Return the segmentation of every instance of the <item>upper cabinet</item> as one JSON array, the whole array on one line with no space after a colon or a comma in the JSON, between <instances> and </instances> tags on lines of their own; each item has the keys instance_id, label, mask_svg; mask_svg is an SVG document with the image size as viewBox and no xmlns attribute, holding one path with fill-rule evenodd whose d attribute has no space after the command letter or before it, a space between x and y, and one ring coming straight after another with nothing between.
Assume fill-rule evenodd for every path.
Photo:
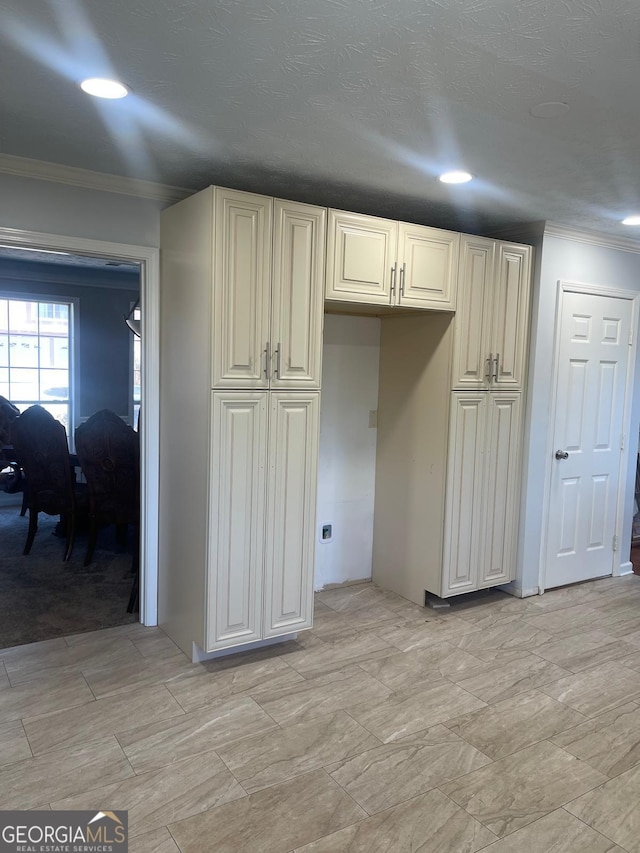
<instances>
[{"instance_id":1,"label":"upper cabinet","mask_svg":"<svg viewBox=\"0 0 640 853\"><path fill-rule=\"evenodd\" d=\"M463 235L460 250L460 269L453 363L453 388L518 390L523 388L526 360L526 347L528 331L531 250L528 246Z\"/></svg>"},{"instance_id":2,"label":"upper cabinet","mask_svg":"<svg viewBox=\"0 0 640 853\"><path fill-rule=\"evenodd\" d=\"M213 297L212 388L313 389L320 388L323 310L324 253L326 222L326 209L222 188L214 188L214 280Z\"/></svg>"},{"instance_id":3,"label":"upper cabinet","mask_svg":"<svg viewBox=\"0 0 640 853\"><path fill-rule=\"evenodd\" d=\"M452 232L336 210L330 210L327 237L327 266L325 295L327 300L377 305L454 311L456 305L459 234Z\"/></svg>"}]
</instances>

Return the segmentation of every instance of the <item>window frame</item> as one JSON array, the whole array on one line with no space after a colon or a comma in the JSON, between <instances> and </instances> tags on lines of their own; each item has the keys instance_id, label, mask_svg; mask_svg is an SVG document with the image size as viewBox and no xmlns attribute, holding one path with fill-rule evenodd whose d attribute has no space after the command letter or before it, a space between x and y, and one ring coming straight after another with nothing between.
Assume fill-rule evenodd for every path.
<instances>
[{"instance_id":1,"label":"window frame","mask_svg":"<svg viewBox=\"0 0 640 853\"><path fill-rule=\"evenodd\" d=\"M129 401L128 412L129 424L138 432L138 424L135 415L135 408L136 402L134 398L135 345L137 336L130 330L129 361ZM130 301L129 308L129 315L133 318L142 320L142 316L139 296L136 300ZM140 398L137 402L139 413L142 403L142 342L141 337L138 338L140 349Z\"/></svg>"},{"instance_id":2,"label":"window frame","mask_svg":"<svg viewBox=\"0 0 640 853\"><path fill-rule=\"evenodd\" d=\"M67 431L67 435L70 448L73 449L75 428L79 420L79 403L76 378L79 374L78 354L80 350L79 344L80 326L80 299L76 297L33 292L17 291L10 290L0 287L0 299L27 302L65 304L70 306L69 337L69 427Z\"/></svg>"}]
</instances>

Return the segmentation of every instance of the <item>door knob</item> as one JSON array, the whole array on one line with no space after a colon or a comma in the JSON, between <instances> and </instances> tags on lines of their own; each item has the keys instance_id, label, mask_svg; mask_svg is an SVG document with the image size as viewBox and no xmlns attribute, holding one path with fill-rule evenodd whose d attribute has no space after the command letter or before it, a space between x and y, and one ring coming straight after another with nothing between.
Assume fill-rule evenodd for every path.
<instances>
[{"instance_id":1,"label":"door knob","mask_svg":"<svg viewBox=\"0 0 640 853\"><path fill-rule=\"evenodd\" d=\"M570 454L566 451L558 450L555 453L555 458L558 460L563 460L568 458Z\"/></svg>"}]
</instances>

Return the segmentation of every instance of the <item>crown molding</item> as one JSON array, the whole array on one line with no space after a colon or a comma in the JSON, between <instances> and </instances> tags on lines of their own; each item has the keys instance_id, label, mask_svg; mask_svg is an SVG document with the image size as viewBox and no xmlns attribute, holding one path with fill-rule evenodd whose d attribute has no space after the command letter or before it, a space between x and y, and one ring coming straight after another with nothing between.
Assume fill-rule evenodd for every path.
<instances>
[{"instance_id":1,"label":"crown molding","mask_svg":"<svg viewBox=\"0 0 640 853\"><path fill-rule=\"evenodd\" d=\"M613 235L600 232L579 229L547 222L544 229L544 237L555 237L602 247L626 251L640 254L640 240Z\"/></svg>"},{"instance_id":2,"label":"crown molding","mask_svg":"<svg viewBox=\"0 0 640 853\"><path fill-rule=\"evenodd\" d=\"M170 203L174 203L192 195L194 191L181 187L166 185L145 180L115 175L7 154L0 153L0 173L22 177L32 178L70 185L88 189L115 193Z\"/></svg>"}]
</instances>

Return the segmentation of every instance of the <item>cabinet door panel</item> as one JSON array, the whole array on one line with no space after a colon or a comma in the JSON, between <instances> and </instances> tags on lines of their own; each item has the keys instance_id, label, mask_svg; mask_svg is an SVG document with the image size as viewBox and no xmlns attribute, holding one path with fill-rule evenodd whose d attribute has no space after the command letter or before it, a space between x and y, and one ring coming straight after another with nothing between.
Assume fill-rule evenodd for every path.
<instances>
[{"instance_id":1,"label":"cabinet door panel","mask_svg":"<svg viewBox=\"0 0 640 853\"><path fill-rule=\"evenodd\" d=\"M398 257L399 271L398 304L409 307L428 308L440 310L455 310L456 302L459 245L460 235L457 233L399 222Z\"/></svg>"},{"instance_id":2,"label":"cabinet door panel","mask_svg":"<svg viewBox=\"0 0 640 853\"><path fill-rule=\"evenodd\" d=\"M271 339L274 357L271 388L320 388L321 374L322 334L324 290L324 264L326 221L326 211L322 208L276 200L274 214L274 272L272 290L272 330Z\"/></svg>"},{"instance_id":3,"label":"cabinet door panel","mask_svg":"<svg viewBox=\"0 0 640 853\"><path fill-rule=\"evenodd\" d=\"M391 304L391 269L395 262L397 238L397 223L383 219L335 210L329 210L327 241L327 269L325 299L374 304Z\"/></svg>"},{"instance_id":4,"label":"cabinet door panel","mask_svg":"<svg viewBox=\"0 0 640 853\"><path fill-rule=\"evenodd\" d=\"M498 368L493 387L517 390L521 390L524 382L526 351L528 335L530 264L531 247L499 243L494 289L492 337L492 351L498 359Z\"/></svg>"},{"instance_id":5,"label":"cabinet door panel","mask_svg":"<svg viewBox=\"0 0 640 853\"><path fill-rule=\"evenodd\" d=\"M510 582L515 576L516 561L520 458L520 421L521 397L520 393L492 392L487 395L487 425L485 467L485 486L483 492L484 522L483 526L484 534L482 569L479 587Z\"/></svg>"},{"instance_id":6,"label":"cabinet door panel","mask_svg":"<svg viewBox=\"0 0 640 853\"><path fill-rule=\"evenodd\" d=\"M445 523L445 541L443 565L443 597L476 589L478 584L478 566L481 559L481 547L482 537L480 508L483 500L482 489L486 396L486 392L473 393L452 392L450 422Z\"/></svg>"},{"instance_id":7,"label":"cabinet door panel","mask_svg":"<svg viewBox=\"0 0 640 853\"><path fill-rule=\"evenodd\" d=\"M487 386L489 373L493 365L488 364L490 352L490 337L489 332L491 319L489 311L491 307L489 296L492 291L495 253L495 242L484 238L462 237L460 257L460 281L458 290L452 376L454 388L481 388Z\"/></svg>"},{"instance_id":8,"label":"cabinet door panel","mask_svg":"<svg viewBox=\"0 0 640 853\"><path fill-rule=\"evenodd\" d=\"M263 579L267 433L267 392L213 392L212 411L209 559L209 578L207 616L208 651L258 640L262 635L262 585Z\"/></svg>"},{"instance_id":9,"label":"cabinet door panel","mask_svg":"<svg viewBox=\"0 0 640 853\"><path fill-rule=\"evenodd\" d=\"M269 476L263 637L274 637L311 626L313 607L313 584L315 541L315 518L319 419L319 394L299 392L272 392L269 431Z\"/></svg>"},{"instance_id":10,"label":"cabinet door panel","mask_svg":"<svg viewBox=\"0 0 640 853\"><path fill-rule=\"evenodd\" d=\"M215 254L213 292L213 388L268 388L268 378L265 374L265 350L269 337L269 309L270 303L272 199L252 194L216 188L215 194L214 226L215 230Z\"/></svg>"}]
</instances>

